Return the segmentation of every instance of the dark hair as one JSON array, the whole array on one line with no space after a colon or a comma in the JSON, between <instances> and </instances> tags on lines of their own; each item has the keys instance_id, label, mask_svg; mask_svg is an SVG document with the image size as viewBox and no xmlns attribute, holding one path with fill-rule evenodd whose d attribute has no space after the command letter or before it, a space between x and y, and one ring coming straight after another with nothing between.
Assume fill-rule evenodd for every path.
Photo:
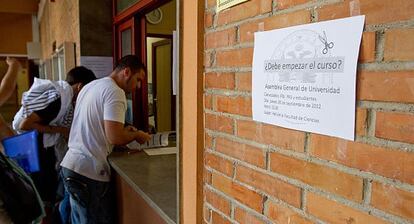
<instances>
[{"instance_id":1,"label":"dark hair","mask_svg":"<svg viewBox=\"0 0 414 224\"><path fill-rule=\"evenodd\" d=\"M123 57L117 62L117 63L115 67L115 71L119 71L125 68L130 68L132 72L136 72L142 69L143 70L145 70L145 66L142 63L139 57L135 55L127 55Z\"/></svg>"},{"instance_id":2,"label":"dark hair","mask_svg":"<svg viewBox=\"0 0 414 224\"><path fill-rule=\"evenodd\" d=\"M92 81L96 79L96 77L94 73L89 69L83 66L79 66L72 69L67 73L66 80L70 85L73 85L79 83L85 85Z\"/></svg>"}]
</instances>

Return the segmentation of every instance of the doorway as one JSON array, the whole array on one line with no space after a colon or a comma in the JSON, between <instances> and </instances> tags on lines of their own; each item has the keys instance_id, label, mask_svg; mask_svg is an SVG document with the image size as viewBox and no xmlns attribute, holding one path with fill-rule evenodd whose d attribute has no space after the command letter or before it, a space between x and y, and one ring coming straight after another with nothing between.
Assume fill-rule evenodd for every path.
<instances>
[{"instance_id":1,"label":"doorway","mask_svg":"<svg viewBox=\"0 0 414 224\"><path fill-rule=\"evenodd\" d=\"M160 132L171 131L175 131L176 117L176 104L175 106L176 96L174 93L174 89L173 81L174 77L172 72L173 66L172 36L168 35L162 36L153 36L149 35L147 38L147 52L148 80L148 93L149 123L150 127L154 127L156 131Z\"/></svg>"},{"instance_id":2,"label":"doorway","mask_svg":"<svg viewBox=\"0 0 414 224\"><path fill-rule=\"evenodd\" d=\"M154 134L153 136L160 136L167 133L168 139L168 147L164 147L171 152L161 155L138 155L146 158L144 163L149 166L132 172L135 177L143 173L150 173L152 177L139 183L134 181L134 188L128 190L130 179L119 177L116 184L121 187L117 194L122 199L118 203L119 223L159 223L149 218L145 221L142 212L137 211L139 201L146 201L153 209L165 223L179 223L179 175L178 171L179 166L178 141L176 110L177 81L176 65L178 61L175 52L178 41L175 37L175 30L177 30L177 0L114 0L113 32L114 36L114 62L124 56L130 54L139 55L146 68L146 77L134 91L127 97L128 105L127 122L139 129ZM148 188L147 182L162 176L164 178L155 186ZM139 196L132 195L137 188ZM158 189L168 189L161 192L155 193ZM157 165L157 160L162 161L162 166ZM157 195L165 195L161 200ZM141 200L136 198L144 195ZM122 3L120 8L118 2Z\"/></svg>"}]
</instances>

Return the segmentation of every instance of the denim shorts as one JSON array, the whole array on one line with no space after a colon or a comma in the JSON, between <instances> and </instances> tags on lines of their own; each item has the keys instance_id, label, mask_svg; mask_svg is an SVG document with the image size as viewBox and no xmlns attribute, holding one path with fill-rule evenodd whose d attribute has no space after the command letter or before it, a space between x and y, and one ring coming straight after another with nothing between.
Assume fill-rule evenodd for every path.
<instances>
[{"instance_id":1,"label":"denim shorts","mask_svg":"<svg viewBox=\"0 0 414 224\"><path fill-rule=\"evenodd\" d=\"M62 167L62 173L65 190L70 196L70 218L72 224L93 224L97 223L102 224L110 224L115 223L115 208L114 204L115 200L114 192L110 182L103 182L90 179L66 168Z\"/></svg>"}]
</instances>

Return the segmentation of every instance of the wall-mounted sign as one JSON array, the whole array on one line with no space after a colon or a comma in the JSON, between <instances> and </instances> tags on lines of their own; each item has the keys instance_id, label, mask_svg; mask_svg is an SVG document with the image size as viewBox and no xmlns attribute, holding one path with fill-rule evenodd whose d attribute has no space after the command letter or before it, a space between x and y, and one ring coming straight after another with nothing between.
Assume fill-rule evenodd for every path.
<instances>
[{"instance_id":1,"label":"wall-mounted sign","mask_svg":"<svg viewBox=\"0 0 414 224\"><path fill-rule=\"evenodd\" d=\"M97 78L100 78L105 77L111 74L113 67L113 57L95 56L81 56L80 61L81 65L86 67L94 72Z\"/></svg>"},{"instance_id":2,"label":"wall-mounted sign","mask_svg":"<svg viewBox=\"0 0 414 224\"><path fill-rule=\"evenodd\" d=\"M354 141L356 71L359 49L365 17L358 16L349 18L304 25L269 31L255 33L252 86L253 108L253 119L258 121L293 129L312 132L346 139Z\"/></svg>"},{"instance_id":3,"label":"wall-mounted sign","mask_svg":"<svg viewBox=\"0 0 414 224\"><path fill-rule=\"evenodd\" d=\"M249 0L217 0L217 4L216 11L219 12L223 10L231 7L237 4L248 1Z\"/></svg>"}]
</instances>

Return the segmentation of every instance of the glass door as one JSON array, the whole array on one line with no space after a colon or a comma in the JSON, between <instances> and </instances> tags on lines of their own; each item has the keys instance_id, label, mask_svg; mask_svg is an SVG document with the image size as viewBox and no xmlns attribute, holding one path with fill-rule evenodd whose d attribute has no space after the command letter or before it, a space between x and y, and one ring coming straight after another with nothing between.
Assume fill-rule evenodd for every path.
<instances>
[{"instance_id":1,"label":"glass door","mask_svg":"<svg viewBox=\"0 0 414 224\"><path fill-rule=\"evenodd\" d=\"M146 54L140 50L142 45L140 35L142 28L141 21L142 19L137 15L123 22L116 26L116 33L115 37L116 41L116 56L115 54L116 61L122 58L123 56L131 54L141 56L143 64L146 65L146 59L142 55ZM144 131L148 131L148 117L147 80L143 79L139 84L135 90L131 93L127 95L127 101L128 107L126 117L126 123L131 124L140 129ZM143 41L145 42L145 38Z\"/></svg>"},{"instance_id":2,"label":"glass door","mask_svg":"<svg viewBox=\"0 0 414 224\"><path fill-rule=\"evenodd\" d=\"M118 48L117 56L117 60L118 60L124 56L127 55L135 53L135 39L133 33L134 35L134 18L131 18L117 27L117 33L118 45L117 50Z\"/></svg>"}]
</instances>

